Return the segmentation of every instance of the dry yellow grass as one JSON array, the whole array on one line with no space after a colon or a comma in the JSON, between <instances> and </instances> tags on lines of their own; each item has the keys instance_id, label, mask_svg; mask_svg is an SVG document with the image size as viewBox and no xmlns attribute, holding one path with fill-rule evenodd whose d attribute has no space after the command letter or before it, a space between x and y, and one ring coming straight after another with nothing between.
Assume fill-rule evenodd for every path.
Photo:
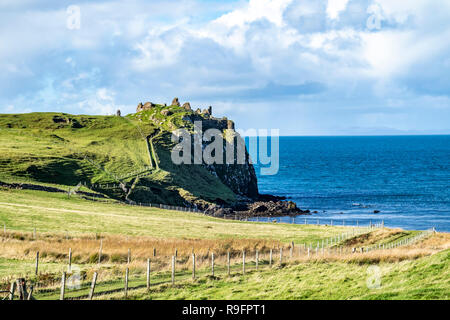
<instances>
[{"instance_id":1,"label":"dry yellow grass","mask_svg":"<svg viewBox=\"0 0 450 320\"><path fill-rule=\"evenodd\" d=\"M59 235L48 235L41 239L34 240L26 238L22 235L17 233L8 233L6 237L3 237L0 246L1 257L19 259L33 258L38 250L45 261L60 261L68 257L69 248L72 249L73 261L85 263L97 262L101 243L102 245L102 261L113 262L126 262L129 248L133 259L144 260L153 256L153 249L156 249L157 256L173 256L176 250L179 256L189 255L193 252L199 255L206 255L212 252L219 256L230 250L232 254L243 250L250 251L254 250L267 251L271 248L275 248L281 245L280 241L259 239L187 239L169 238L165 239L140 236L136 237L130 237L118 235L109 235L96 239L86 236L81 236L67 239ZM97 258L93 258L97 254Z\"/></svg>"},{"instance_id":2,"label":"dry yellow grass","mask_svg":"<svg viewBox=\"0 0 450 320\"><path fill-rule=\"evenodd\" d=\"M67 261L69 250L72 249L72 262L77 263L97 263L100 249L102 243L102 262L115 263L122 263L127 262L128 250L130 250L132 261L138 261L145 262L147 258L152 258L156 249L156 257L170 257L177 252L178 256L189 256L194 252L198 257L208 256L213 253L218 257L224 255L230 250L232 256L238 255L244 250L249 253L258 250L260 255L268 254L271 247L276 253L281 246L285 249L285 255L290 255L290 246L271 239L190 239L168 238L164 239L141 236L130 237L121 235L107 235L96 238L92 236L79 236L67 238L61 235L42 234L35 241L32 234L24 234L12 232L1 238L0 247L1 257L12 259L33 259L39 250L42 261L53 262ZM379 229L366 234L359 235L341 243L341 248L319 249L318 255L313 247L309 257L333 259L337 256L341 260L355 247L362 247L391 240L405 231L399 229ZM432 236L424 239L418 243L396 249L371 251L365 254L364 257L413 256L419 256L450 248L450 233L437 233ZM307 253L303 246L297 244L292 251L293 256L304 257Z\"/></svg>"},{"instance_id":3,"label":"dry yellow grass","mask_svg":"<svg viewBox=\"0 0 450 320\"><path fill-rule=\"evenodd\" d=\"M377 229L369 233L362 234L356 237L349 239L344 242L344 245L349 246L357 247L361 247L370 246L377 243L381 243L387 240L403 236L408 234L404 230L399 228L391 229L383 228L385 229Z\"/></svg>"},{"instance_id":4,"label":"dry yellow grass","mask_svg":"<svg viewBox=\"0 0 450 320\"><path fill-rule=\"evenodd\" d=\"M130 237L115 235L104 236L100 239L84 236L67 239L59 235L47 235L37 240L27 239L17 233L10 233L0 241L1 258L24 260L31 264L38 250L40 254L40 262L58 263L63 271L67 267L69 247L72 251L72 264L82 268L85 275L89 276L95 271L100 272L103 279L113 278L122 274L125 267L132 268L135 273L144 273L147 259L151 258L153 271L167 271L171 268L170 259L177 251L177 269L182 270L190 270L192 266L192 252L196 254L196 263L198 268L209 268L211 261L211 253L215 254L215 264L224 266L227 262L227 251L231 252L231 264L242 263L242 251L245 250L247 262L255 262L256 250L258 250L259 260L268 263L271 248L273 265L280 263L280 248L283 248L282 263L324 262L373 263L412 260L450 248L450 234L437 233L415 244L387 250L375 250L363 253L352 253L352 248L368 244L373 244L375 239L382 241L390 239L402 230L374 230L369 236L365 235L356 236L352 241L344 241L341 247L311 249L309 255L303 245L294 245L291 251L290 245L283 244L277 241L256 239L165 239L145 237ZM102 244L102 263L98 264L98 257L101 242ZM127 264L127 258L129 248L131 253L131 262ZM156 256L152 255L156 248Z\"/></svg>"}]
</instances>

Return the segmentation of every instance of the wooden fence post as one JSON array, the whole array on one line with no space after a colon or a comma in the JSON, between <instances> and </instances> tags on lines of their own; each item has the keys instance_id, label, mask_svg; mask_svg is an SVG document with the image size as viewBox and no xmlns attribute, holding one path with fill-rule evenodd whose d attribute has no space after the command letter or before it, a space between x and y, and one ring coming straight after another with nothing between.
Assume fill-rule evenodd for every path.
<instances>
[{"instance_id":1,"label":"wooden fence post","mask_svg":"<svg viewBox=\"0 0 450 320\"><path fill-rule=\"evenodd\" d=\"M72 250L73 249L69 248L68 264L68 272L71 272L71 268L72 256Z\"/></svg>"},{"instance_id":2,"label":"wooden fence post","mask_svg":"<svg viewBox=\"0 0 450 320\"><path fill-rule=\"evenodd\" d=\"M11 285L9 295L9 300L13 300L14 299L14 295L16 287L16 283L15 281L11 283Z\"/></svg>"},{"instance_id":3,"label":"wooden fence post","mask_svg":"<svg viewBox=\"0 0 450 320\"><path fill-rule=\"evenodd\" d=\"M272 267L273 249L270 249L269 258L269 266Z\"/></svg>"},{"instance_id":4,"label":"wooden fence post","mask_svg":"<svg viewBox=\"0 0 450 320\"><path fill-rule=\"evenodd\" d=\"M33 299L32 295L33 293L34 287L35 286L31 285L29 290L27 300L31 300Z\"/></svg>"},{"instance_id":5,"label":"wooden fence post","mask_svg":"<svg viewBox=\"0 0 450 320\"><path fill-rule=\"evenodd\" d=\"M156 257L156 248L153 248L153 257Z\"/></svg>"},{"instance_id":6,"label":"wooden fence post","mask_svg":"<svg viewBox=\"0 0 450 320\"><path fill-rule=\"evenodd\" d=\"M192 272L192 277L195 281L196 275L195 275L196 273L196 257L195 253L192 253L192 261L193 265Z\"/></svg>"},{"instance_id":7,"label":"wooden fence post","mask_svg":"<svg viewBox=\"0 0 450 320\"><path fill-rule=\"evenodd\" d=\"M124 293L126 299L127 297L128 291L128 287L129 273L129 269L127 266L126 271L125 278L125 282Z\"/></svg>"},{"instance_id":8,"label":"wooden fence post","mask_svg":"<svg viewBox=\"0 0 450 320\"><path fill-rule=\"evenodd\" d=\"M39 251L37 251L36 256L35 269L35 273L36 277L38 275L39 259Z\"/></svg>"},{"instance_id":9,"label":"wooden fence post","mask_svg":"<svg viewBox=\"0 0 450 320\"><path fill-rule=\"evenodd\" d=\"M212 253L211 256L211 263L212 277L214 277L214 253Z\"/></svg>"},{"instance_id":10,"label":"wooden fence post","mask_svg":"<svg viewBox=\"0 0 450 320\"><path fill-rule=\"evenodd\" d=\"M26 299L28 295L26 288L26 281L24 278L20 278L16 280L19 296L19 300L26 300Z\"/></svg>"},{"instance_id":11,"label":"wooden fence post","mask_svg":"<svg viewBox=\"0 0 450 320\"><path fill-rule=\"evenodd\" d=\"M283 250L282 246L280 249L280 255L279 259L280 265L282 264Z\"/></svg>"},{"instance_id":12,"label":"wooden fence post","mask_svg":"<svg viewBox=\"0 0 450 320\"><path fill-rule=\"evenodd\" d=\"M148 291L150 288L150 269L151 267L150 260L148 257L147 262L147 266L146 281L147 279L146 285Z\"/></svg>"},{"instance_id":13,"label":"wooden fence post","mask_svg":"<svg viewBox=\"0 0 450 320\"><path fill-rule=\"evenodd\" d=\"M101 263L102 255L102 240L101 238L100 243L99 254L98 261L99 265Z\"/></svg>"},{"instance_id":14,"label":"wooden fence post","mask_svg":"<svg viewBox=\"0 0 450 320\"><path fill-rule=\"evenodd\" d=\"M172 285L174 285L175 279L175 263L176 261L175 256L172 256Z\"/></svg>"},{"instance_id":15,"label":"wooden fence post","mask_svg":"<svg viewBox=\"0 0 450 320\"><path fill-rule=\"evenodd\" d=\"M258 270L259 258L259 253L257 249L256 251L255 259L256 261L256 270Z\"/></svg>"},{"instance_id":16,"label":"wooden fence post","mask_svg":"<svg viewBox=\"0 0 450 320\"><path fill-rule=\"evenodd\" d=\"M127 262L128 265L131 261L131 249L128 249Z\"/></svg>"},{"instance_id":17,"label":"wooden fence post","mask_svg":"<svg viewBox=\"0 0 450 320\"><path fill-rule=\"evenodd\" d=\"M94 295L95 285L96 287L97 275L98 275L97 272L94 272L93 279L91 285L89 296L89 300L93 300L92 299Z\"/></svg>"},{"instance_id":18,"label":"wooden fence post","mask_svg":"<svg viewBox=\"0 0 450 320\"><path fill-rule=\"evenodd\" d=\"M227 254L227 271L229 277L230 274L230 251L228 251Z\"/></svg>"},{"instance_id":19,"label":"wooden fence post","mask_svg":"<svg viewBox=\"0 0 450 320\"><path fill-rule=\"evenodd\" d=\"M60 300L64 300L65 288L66 276L66 272L63 272L62 275L61 282L60 299Z\"/></svg>"},{"instance_id":20,"label":"wooden fence post","mask_svg":"<svg viewBox=\"0 0 450 320\"><path fill-rule=\"evenodd\" d=\"M245 250L243 250L243 256L242 254L243 260L243 276L245 273Z\"/></svg>"}]
</instances>

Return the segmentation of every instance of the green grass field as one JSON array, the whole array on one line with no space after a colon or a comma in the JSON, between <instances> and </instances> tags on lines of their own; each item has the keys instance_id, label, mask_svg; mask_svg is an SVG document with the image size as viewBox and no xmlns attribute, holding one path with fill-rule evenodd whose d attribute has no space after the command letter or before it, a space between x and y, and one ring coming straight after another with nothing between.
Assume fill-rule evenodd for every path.
<instances>
[{"instance_id":1,"label":"green grass field","mask_svg":"<svg viewBox=\"0 0 450 320\"><path fill-rule=\"evenodd\" d=\"M108 203L95 202L75 197L68 198L65 194L26 190L0 190L0 223L5 224L7 232L17 236L13 238L2 238L0 254L0 277L3 288L11 280L22 276L34 280L34 249L45 244L49 254L40 261L40 276L52 280L35 292L36 299L56 299L60 296L58 286L62 271L67 270L67 256L59 254L52 255L51 250L74 248L75 255L83 248L74 242L78 238L103 236L105 255L113 244L125 253L133 238L142 245L141 251L131 266L128 299L448 299L450 286L449 277L450 249L441 250L434 244L435 250L422 255L401 257L403 250L391 255L395 261L374 256L353 260L334 258L330 259L290 260L287 247L282 267L278 266L278 253L274 254L274 265L269 269L267 252L261 257L259 271L255 270L254 254L248 253L246 274L242 276L242 266L237 255L231 266L231 276L226 275L226 266L223 254L216 258L215 278L211 278L208 258L199 265L195 282L191 278L189 255L182 250L174 287L171 283L168 254L161 256L157 262L158 268L152 275L152 285L150 293L145 290L145 255L151 256L151 249L143 241L148 238L159 243L178 241L177 246L189 241L198 242L199 246L208 246L217 241L240 241L251 250L253 241L276 241L288 247L291 240L298 244L316 242L353 229L346 227L245 222L219 219L200 214L130 206L112 202ZM91 261L78 260L76 264L84 275L80 289L67 289L66 298L87 298L93 270L101 273L96 292L98 299L123 299L123 276L126 263L105 262L101 266ZM373 265L378 266L381 273L381 288L371 288L366 285L371 276L367 269ZM380 243L387 243L415 235L415 231L400 231L379 239L374 236L373 241ZM106 237L128 237L114 243ZM438 243L448 245L448 236ZM38 240L31 238L36 227ZM57 237L46 244L46 238ZM418 248L405 249L405 253ZM212 241L204 245L200 241ZM87 248L90 244L82 240Z\"/></svg>"},{"instance_id":2,"label":"green grass field","mask_svg":"<svg viewBox=\"0 0 450 320\"><path fill-rule=\"evenodd\" d=\"M121 234L133 236L146 236L162 238L220 239L227 238L260 238L277 240L287 243L291 241L300 242L314 242L320 239L339 234L351 227L337 227L309 225L298 225L267 223L249 223L215 218L201 214L142 207L127 206L116 203L105 203L89 201L75 197L68 198L66 194L26 190L1 190L0 195L0 226L5 224L8 230L32 233L35 227L38 232L50 233L71 234Z\"/></svg>"},{"instance_id":3,"label":"green grass field","mask_svg":"<svg viewBox=\"0 0 450 320\"><path fill-rule=\"evenodd\" d=\"M187 280L181 281L172 289L170 284L161 285L148 293L143 289L139 289L134 293L129 294L129 299L197 299L201 300L212 299L323 299L450 299L450 250L441 253L414 261L405 261L394 264L383 263L376 266L380 269L379 288L375 279L376 274L371 272L372 264L338 263L322 262L301 264L272 269L265 268L264 271L253 271L245 276L239 274L228 277L222 273L217 280L207 276L197 281ZM105 297L114 299L123 298L123 293L119 292Z\"/></svg>"},{"instance_id":4,"label":"green grass field","mask_svg":"<svg viewBox=\"0 0 450 320\"><path fill-rule=\"evenodd\" d=\"M191 202L198 201L202 203L219 199L226 202L234 201L235 194L215 176L202 166L177 166L172 164L170 152L172 146L169 131L176 124L180 125L181 118L186 114L185 110L174 106L170 107L157 106L154 110L131 115L125 117L72 115L56 113L0 114L0 182L23 182L37 184L55 184L73 187L82 182L89 186L96 185L95 191L112 198L124 201L126 194L117 184L123 183L129 188L134 185L129 197L132 201L183 206L186 200ZM158 132L165 132L154 137L154 152L148 150L148 139ZM165 118L158 112L163 108L172 110L174 114ZM104 188L105 184L116 185L116 188ZM147 120L149 116L156 117L156 122ZM159 161L156 169L155 157Z\"/></svg>"}]
</instances>

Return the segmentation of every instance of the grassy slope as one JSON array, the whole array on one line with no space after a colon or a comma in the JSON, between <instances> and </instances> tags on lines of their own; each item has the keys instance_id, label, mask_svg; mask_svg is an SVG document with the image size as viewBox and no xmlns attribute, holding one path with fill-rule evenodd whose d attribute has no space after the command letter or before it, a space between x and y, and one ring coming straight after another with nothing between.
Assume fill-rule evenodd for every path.
<instances>
[{"instance_id":1,"label":"grassy slope","mask_svg":"<svg viewBox=\"0 0 450 320\"><path fill-rule=\"evenodd\" d=\"M73 197L69 199L63 194L36 191L0 190L0 224L6 223L8 230L32 232L34 227L39 232L64 233L68 231L72 234L90 233L140 235L164 238L196 238L203 239L226 238L255 238L274 239L286 242L309 242L343 232L346 227L307 226L283 224L251 223L219 219L198 214L141 207L132 207L119 204L94 202Z\"/></svg>"},{"instance_id":2,"label":"grassy slope","mask_svg":"<svg viewBox=\"0 0 450 320\"><path fill-rule=\"evenodd\" d=\"M35 113L15 115L0 115L0 182L29 182L39 184L51 183L68 186L74 186L84 181L90 184L114 184L120 181L131 187L136 177L135 171L151 165L145 137L153 134L157 128L167 130L173 127L172 123L179 125L184 112L179 108L171 107L176 113L167 119L157 113L164 107L160 106L153 111L159 116L155 122L137 120L138 115L144 118L149 116L148 111L127 117L101 116L78 116L56 113ZM148 170L139 180L130 198L139 202L163 203L174 205L183 205L185 199L197 199L214 200L218 198L228 201L234 200L234 194L220 180L209 173L205 168L197 166L173 166L170 157L170 142L166 139L155 139L161 170ZM121 188L97 190L111 197L124 199L124 194ZM84 159L85 155L101 167L101 169ZM121 178L118 181L106 171ZM63 119L56 123L54 119Z\"/></svg>"},{"instance_id":3,"label":"grassy slope","mask_svg":"<svg viewBox=\"0 0 450 320\"><path fill-rule=\"evenodd\" d=\"M331 261L304 262L269 271L266 262L258 272L250 271L255 268L250 255L247 268L248 273L245 277L239 276L241 265L235 264L231 279L225 275L224 260L218 261L216 268L216 281L208 277L208 267L199 267L199 279L193 283L188 269L177 274L177 284L173 289L169 284L171 274L163 270L152 278L156 284L149 295L141 288L145 286L144 261L137 261L130 282L130 287L138 288L129 292L130 298L137 299L347 299L448 299L449 284L449 249L438 254L414 260L407 260L395 263L379 262L383 275L381 289L368 289L366 285L368 264L364 260L357 263ZM30 233L36 226L38 233L64 234L67 229L72 234L98 233L135 236L140 235L164 239L177 238L183 241L187 239L272 239L284 242L313 242L343 231L347 227L309 226L282 224L252 223L229 221L196 214L127 206L111 203L97 203L73 197L69 199L61 194L38 191L9 190L0 192L0 223L5 222L9 231ZM32 255L27 257L15 259L0 258L0 277L28 274L34 270ZM122 298L123 278L123 265L111 265L104 268L117 276L99 284L98 293L113 290L120 291L101 298ZM41 262L41 271L58 275L67 265L63 256L60 260L45 260ZM57 299L59 293L57 289L47 292L37 292L38 299ZM85 294L89 286L89 275L80 291L68 291L68 296ZM81 263L82 269L95 271L95 264ZM124 243L123 252L129 244ZM400 234L393 234L393 240Z\"/></svg>"},{"instance_id":4,"label":"grassy slope","mask_svg":"<svg viewBox=\"0 0 450 320\"><path fill-rule=\"evenodd\" d=\"M450 299L450 293L450 251L447 250L438 254L413 261L405 261L394 264L383 263L379 265L382 274L380 288L369 289L366 283L368 279L368 265L362 265L336 262L330 263L309 263L285 267L285 268L253 273L245 277L224 278L219 280L203 279L193 284L188 281L178 287L168 290L155 290L148 295L143 291L135 293L129 298L144 299L304 299ZM117 299L120 294L110 296Z\"/></svg>"},{"instance_id":5,"label":"grassy slope","mask_svg":"<svg viewBox=\"0 0 450 320\"><path fill-rule=\"evenodd\" d=\"M145 291L145 275L143 271L131 274L130 278L128 299L158 299L169 300L192 299L197 300L218 299L243 300L274 299L450 299L450 249L437 254L412 261L404 261L396 263L381 263L377 265L381 273L380 287L367 287L371 282L370 264L319 261L296 264L285 264L281 267L277 264L271 268L265 263L260 263L260 270L256 272L254 262L247 263L245 276L242 275L240 264L233 264L230 277L223 266L216 266L214 280L210 275L209 267L197 271L197 279L193 281L189 270L176 272L176 286L170 284L170 272L160 272L152 275L150 292ZM123 299L123 278L100 283L96 289L98 299ZM67 290L67 297L77 297L86 298L89 291L89 281L85 281L80 289ZM41 292L36 296L40 299L58 299L58 288L47 292Z\"/></svg>"}]
</instances>

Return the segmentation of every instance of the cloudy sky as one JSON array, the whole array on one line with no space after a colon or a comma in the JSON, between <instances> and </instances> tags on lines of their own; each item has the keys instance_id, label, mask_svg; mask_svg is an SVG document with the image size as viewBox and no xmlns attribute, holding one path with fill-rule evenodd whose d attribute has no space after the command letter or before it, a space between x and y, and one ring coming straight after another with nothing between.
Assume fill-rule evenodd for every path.
<instances>
[{"instance_id":1,"label":"cloudy sky","mask_svg":"<svg viewBox=\"0 0 450 320\"><path fill-rule=\"evenodd\" d=\"M213 114L234 119L238 128L279 128L282 135L434 134L450 133L450 1L419 0L242 0L128 1L2 0L0 4L0 113L58 111L76 114L111 114L121 108L122 114L134 112L138 102L169 103L176 95L182 102L189 101L193 107L213 106Z\"/></svg>"}]
</instances>

